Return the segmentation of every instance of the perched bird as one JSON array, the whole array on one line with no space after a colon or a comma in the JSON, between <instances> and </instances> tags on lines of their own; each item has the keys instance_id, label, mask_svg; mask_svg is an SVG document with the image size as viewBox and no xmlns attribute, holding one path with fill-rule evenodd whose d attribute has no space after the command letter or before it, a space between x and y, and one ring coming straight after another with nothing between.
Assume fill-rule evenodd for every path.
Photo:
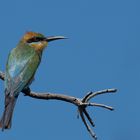
<instances>
[{"instance_id":1,"label":"perched bird","mask_svg":"<svg viewBox=\"0 0 140 140\"><path fill-rule=\"evenodd\" d=\"M3 115L0 122L0 128L2 128L2 130L11 128L12 117L14 109L15 104L19 94L21 91L29 87L29 86L32 82L37 69L41 61L42 55L44 49L48 44L48 42L60 39L64 39L66 37L60 36L45 37L44 35L34 32L27 32L20 41L17 46L17 47L12 50L9 55L6 67L5 78L5 107Z\"/></svg>"}]
</instances>

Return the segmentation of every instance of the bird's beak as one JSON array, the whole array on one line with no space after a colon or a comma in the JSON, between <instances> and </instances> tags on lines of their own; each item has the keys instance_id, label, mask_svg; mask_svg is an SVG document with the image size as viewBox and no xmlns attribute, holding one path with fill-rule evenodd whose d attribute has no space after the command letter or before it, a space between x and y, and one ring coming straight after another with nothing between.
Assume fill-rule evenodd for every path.
<instances>
[{"instance_id":1,"label":"bird's beak","mask_svg":"<svg viewBox=\"0 0 140 140\"><path fill-rule=\"evenodd\" d=\"M67 39L67 37L61 36L49 36L51 37L46 37L45 41L46 40L48 42L50 42L56 40L63 39Z\"/></svg>"}]
</instances>

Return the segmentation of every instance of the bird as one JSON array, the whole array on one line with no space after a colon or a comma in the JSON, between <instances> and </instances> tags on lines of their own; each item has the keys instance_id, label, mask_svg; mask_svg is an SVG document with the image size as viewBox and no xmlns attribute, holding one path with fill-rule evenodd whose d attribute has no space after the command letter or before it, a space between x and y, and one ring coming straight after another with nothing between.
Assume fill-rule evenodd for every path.
<instances>
[{"instance_id":1,"label":"bird","mask_svg":"<svg viewBox=\"0 0 140 140\"><path fill-rule=\"evenodd\" d=\"M5 77L5 81L4 86L5 84L5 91L4 89L5 95L5 102L4 111L2 117L0 121L0 127L4 132L4 129L10 129L12 124L12 118L15 105L18 97L21 91L28 89L30 85L34 79L34 77L42 58L42 54L44 50L48 45L48 42L61 39L65 39L67 37L61 36L51 36L47 37L42 34L35 32L30 31L25 33L15 48L13 48L9 54L8 59L6 65Z\"/></svg>"}]
</instances>

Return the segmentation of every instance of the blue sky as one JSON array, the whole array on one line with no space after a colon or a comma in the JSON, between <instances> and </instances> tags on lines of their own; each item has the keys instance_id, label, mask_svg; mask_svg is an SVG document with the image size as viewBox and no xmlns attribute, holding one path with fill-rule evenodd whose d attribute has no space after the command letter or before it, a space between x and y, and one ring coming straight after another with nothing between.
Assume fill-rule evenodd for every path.
<instances>
[{"instance_id":1,"label":"blue sky","mask_svg":"<svg viewBox=\"0 0 140 140\"><path fill-rule=\"evenodd\" d=\"M113 112L98 108L88 108L96 125L94 129L99 139L100 140L121 140L128 139L126 140L138 139L140 136L140 113L139 109L140 103L140 89L140 66L139 62L140 58L140 40L140 12L139 8L140 2L133 0L73 0L69 1L63 0L39 0L23 0L25 1L15 0L11 1L3 0L0 5L0 38L1 42L0 53L0 70L5 70L5 65L9 51L16 46L19 40L26 31L34 31L42 33L47 36L52 35L63 35L70 38L67 40L63 40L50 43L48 48L44 51L42 62L36 74L35 80L31 86L31 90L42 92L48 91L49 92L62 93L78 97L83 97L87 92L109 88L117 88L118 90L117 94L101 95L92 101L112 105L116 110ZM13 139L18 140L32 139L36 140L41 139L48 139L57 140L55 139L68 140L75 139L86 140L91 139L82 122L76 118L77 113L76 107L70 104L58 101L48 101L36 100L29 97L25 97L21 94L16 105L13 120L12 130L0 132L0 139L5 140ZM2 115L4 98L3 91L3 82L0 81L0 112Z\"/></svg>"}]
</instances>

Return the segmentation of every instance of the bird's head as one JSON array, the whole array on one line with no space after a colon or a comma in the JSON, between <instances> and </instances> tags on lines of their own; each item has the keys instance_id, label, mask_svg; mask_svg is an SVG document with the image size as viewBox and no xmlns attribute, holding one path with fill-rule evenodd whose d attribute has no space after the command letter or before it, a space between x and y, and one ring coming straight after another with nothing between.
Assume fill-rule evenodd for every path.
<instances>
[{"instance_id":1,"label":"bird's head","mask_svg":"<svg viewBox=\"0 0 140 140\"><path fill-rule=\"evenodd\" d=\"M42 51L48 44L48 42L61 39L65 39L65 37L61 36L54 36L46 37L43 35L39 33L33 32L26 32L21 41L24 43L27 43L28 44L36 50L38 51Z\"/></svg>"}]
</instances>

